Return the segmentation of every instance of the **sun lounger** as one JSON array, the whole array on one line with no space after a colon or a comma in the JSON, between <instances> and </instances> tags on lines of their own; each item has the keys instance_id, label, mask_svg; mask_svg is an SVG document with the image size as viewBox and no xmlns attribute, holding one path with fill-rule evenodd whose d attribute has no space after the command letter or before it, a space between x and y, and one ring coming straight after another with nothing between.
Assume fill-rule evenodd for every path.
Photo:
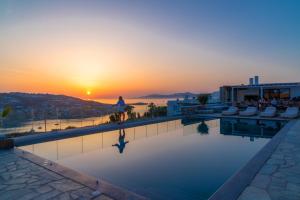
<instances>
[{"instance_id":1,"label":"sun lounger","mask_svg":"<svg viewBox=\"0 0 300 200\"><path fill-rule=\"evenodd\" d=\"M225 111L222 112L222 115L236 115L238 112L238 108L233 106L229 107L229 109Z\"/></svg>"},{"instance_id":2,"label":"sun lounger","mask_svg":"<svg viewBox=\"0 0 300 200\"><path fill-rule=\"evenodd\" d=\"M280 115L280 116L284 118L288 118L290 119L295 118L299 116L299 108L297 107L288 107L285 112Z\"/></svg>"},{"instance_id":3,"label":"sun lounger","mask_svg":"<svg viewBox=\"0 0 300 200\"><path fill-rule=\"evenodd\" d=\"M275 117L277 111L276 107L270 106L268 107L262 112L260 114L261 117Z\"/></svg>"},{"instance_id":4,"label":"sun lounger","mask_svg":"<svg viewBox=\"0 0 300 200\"><path fill-rule=\"evenodd\" d=\"M248 108L244 111L240 111L239 114L241 116L252 116L257 114L257 108L255 107L246 107Z\"/></svg>"}]
</instances>

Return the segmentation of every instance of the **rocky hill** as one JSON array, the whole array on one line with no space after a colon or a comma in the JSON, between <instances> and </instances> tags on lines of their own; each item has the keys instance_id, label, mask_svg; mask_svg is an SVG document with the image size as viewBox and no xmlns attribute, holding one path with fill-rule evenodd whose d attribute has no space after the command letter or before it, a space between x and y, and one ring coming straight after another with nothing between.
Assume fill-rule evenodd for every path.
<instances>
[{"instance_id":1,"label":"rocky hill","mask_svg":"<svg viewBox=\"0 0 300 200\"><path fill-rule=\"evenodd\" d=\"M0 109L7 105L11 107L12 111L9 117L6 121L13 122L20 121L37 120L41 120L45 118L50 119L62 118L66 119L71 118L75 118L92 117L107 113L112 111L112 106L108 104L99 103L99 102L83 100L78 98L63 95L43 94L19 93L0 93Z\"/></svg>"}]
</instances>

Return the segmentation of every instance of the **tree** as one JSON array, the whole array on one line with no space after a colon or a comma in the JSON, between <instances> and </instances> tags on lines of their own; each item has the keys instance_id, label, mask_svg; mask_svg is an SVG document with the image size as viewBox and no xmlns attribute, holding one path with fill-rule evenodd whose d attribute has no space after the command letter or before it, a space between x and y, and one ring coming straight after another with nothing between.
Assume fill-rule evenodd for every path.
<instances>
[{"instance_id":1,"label":"tree","mask_svg":"<svg viewBox=\"0 0 300 200\"><path fill-rule=\"evenodd\" d=\"M137 113L135 112L131 112L131 113L126 115L128 115L128 120L132 120L137 119Z\"/></svg>"},{"instance_id":2,"label":"tree","mask_svg":"<svg viewBox=\"0 0 300 200\"><path fill-rule=\"evenodd\" d=\"M128 116L133 112L134 106L128 105L125 107L125 110Z\"/></svg>"},{"instance_id":3,"label":"tree","mask_svg":"<svg viewBox=\"0 0 300 200\"><path fill-rule=\"evenodd\" d=\"M200 104L203 105L207 104L209 96L209 94L200 94L197 98Z\"/></svg>"},{"instance_id":4,"label":"tree","mask_svg":"<svg viewBox=\"0 0 300 200\"><path fill-rule=\"evenodd\" d=\"M197 130L200 134L208 134L209 132L209 128L205 122L206 121L203 121L198 125Z\"/></svg>"},{"instance_id":5,"label":"tree","mask_svg":"<svg viewBox=\"0 0 300 200\"><path fill-rule=\"evenodd\" d=\"M166 116L167 114L167 107L165 106L157 106L153 103L150 103L148 106L148 111L144 113L144 117L151 117Z\"/></svg>"},{"instance_id":6,"label":"tree","mask_svg":"<svg viewBox=\"0 0 300 200\"><path fill-rule=\"evenodd\" d=\"M153 116L156 108L156 106L152 101L148 106L148 111L151 116Z\"/></svg>"}]
</instances>

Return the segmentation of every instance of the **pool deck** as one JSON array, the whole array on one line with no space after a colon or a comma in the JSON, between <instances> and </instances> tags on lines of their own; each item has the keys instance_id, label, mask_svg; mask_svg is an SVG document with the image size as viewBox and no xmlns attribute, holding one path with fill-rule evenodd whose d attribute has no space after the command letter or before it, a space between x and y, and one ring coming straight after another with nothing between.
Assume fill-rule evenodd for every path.
<instances>
[{"instance_id":1,"label":"pool deck","mask_svg":"<svg viewBox=\"0 0 300 200\"><path fill-rule=\"evenodd\" d=\"M17 148L10 150L0 150L0 200L30 200L28 199L39 200L53 199L70 200L76 199L85 200L124 200L144 200L145 198L129 191L117 187L102 180L98 180L94 178L65 167L51 161L39 157L30 153L22 151Z\"/></svg>"},{"instance_id":2,"label":"pool deck","mask_svg":"<svg viewBox=\"0 0 300 200\"><path fill-rule=\"evenodd\" d=\"M285 134L281 141L278 145L275 150L256 175L255 177L242 193L238 199L239 200L261 199L268 200L300 200L300 120L296 120L293 124Z\"/></svg>"},{"instance_id":3,"label":"pool deck","mask_svg":"<svg viewBox=\"0 0 300 200\"><path fill-rule=\"evenodd\" d=\"M211 196L210 200L231 200L235 199L242 200L300 200L300 119L289 121L273 138L272 138L268 144L263 147L247 164L228 180L217 190L215 194Z\"/></svg>"},{"instance_id":4,"label":"pool deck","mask_svg":"<svg viewBox=\"0 0 300 200\"><path fill-rule=\"evenodd\" d=\"M102 180L98 180L83 174L27 152L26 153L16 148L12 150L0 150L0 199L88 199L103 200L146 199L143 197L110 184ZM250 160L247 165L230 178L209 200L232 200L236 199L241 200L289 200L300 199L300 133L300 119L289 121L269 142L269 143ZM30 144L43 141L77 136L94 132L99 132L111 130L167 121L175 119L179 119L179 117L175 117L136 122L132 122L121 125L109 125L65 131L60 133L47 133L42 136L34 135L16 139L17 145ZM216 115L199 115L199 117L220 117ZM251 119L263 119L254 117ZM227 117L230 118L241 118L235 117Z\"/></svg>"}]
</instances>

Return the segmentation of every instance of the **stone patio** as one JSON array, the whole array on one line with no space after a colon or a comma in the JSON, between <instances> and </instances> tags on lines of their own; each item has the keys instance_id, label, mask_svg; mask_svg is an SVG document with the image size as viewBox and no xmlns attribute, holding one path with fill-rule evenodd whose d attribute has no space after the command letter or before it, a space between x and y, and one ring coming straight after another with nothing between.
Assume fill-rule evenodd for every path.
<instances>
[{"instance_id":1,"label":"stone patio","mask_svg":"<svg viewBox=\"0 0 300 200\"><path fill-rule=\"evenodd\" d=\"M289 130L284 138L277 147L275 151L260 170L251 183L243 192L239 198L239 200L300 200L300 120L298 120Z\"/></svg>"},{"instance_id":2,"label":"stone patio","mask_svg":"<svg viewBox=\"0 0 300 200\"><path fill-rule=\"evenodd\" d=\"M12 150L0 150L0 200L15 200L19 199L26 200L34 199L32 200L60 199L65 200L72 199L82 200L86 199L101 200L112 200L112 199L82 184L53 172L19 156Z\"/></svg>"}]
</instances>

